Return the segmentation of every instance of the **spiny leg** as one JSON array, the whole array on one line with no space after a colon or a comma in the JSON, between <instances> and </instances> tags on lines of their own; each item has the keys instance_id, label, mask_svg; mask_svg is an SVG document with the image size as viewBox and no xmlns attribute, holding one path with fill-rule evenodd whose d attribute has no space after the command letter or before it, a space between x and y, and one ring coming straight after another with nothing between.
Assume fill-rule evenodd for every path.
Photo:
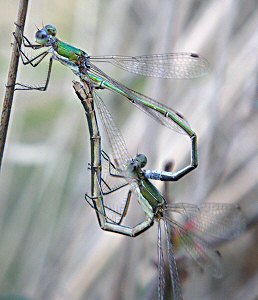
<instances>
[{"instance_id":1,"label":"spiny leg","mask_svg":"<svg viewBox=\"0 0 258 300\"><path fill-rule=\"evenodd\" d=\"M102 195L105 196L113 193L124 187L128 186L130 184L126 183L124 184L122 184L122 185L115 188L111 189L107 192L102 192ZM96 200L98 198L97 196L93 197L88 195L88 197L92 199L92 200Z\"/></svg>"},{"instance_id":2,"label":"spiny leg","mask_svg":"<svg viewBox=\"0 0 258 300\"><path fill-rule=\"evenodd\" d=\"M45 51L30 59L21 48L21 45L20 47L18 39L15 34L14 32L13 34L16 41L18 50L23 64L25 65L29 64L34 67L38 66L38 65L45 57L49 52L48 51L48 50ZM38 59L40 59L36 63L32 63ZM41 45L40 49L42 47Z\"/></svg>"},{"instance_id":3,"label":"spiny leg","mask_svg":"<svg viewBox=\"0 0 258 300\"><path fill-rule=\"evenodd\" d=\"M103 202L103 206L111 211L112 211L121 216L118 222L114 222L117 223L119 226L125 217L127 213L131 198L132 194L132 192L133 191L129 190L127 196L126 202L124 207L122 213L120 213L104 205L104 201L101 202ZM118 187L113 189L106 193L104 192L98 179L96 175L96 180L97 180L100 192L100 194L102 198L103 199L105 195L110 194L128 185L128 183L126 183ZM92 197L88 195L85 195L85 196L93 201L94 201L99 198L97 197ZM101 179L102 181L102 178Z\"/></svg>"},{"instance_id":4,"label":"spiny leg","mask_svg":"<svg viewBox=\"0 0 258 300\"><path fill-rule=\"evenodd\" d=\"M116 224L116 223L115 221L108 217L96 208L90 201L90 200L93 201L99 197L92 197L87 194L85 194L85 199L88 205L93 209L99 214L103 216L106 221L108 220L109 221ZM110 208L104 205L104 208L109 210L120 215L121 215L121 214Z\"/></svg>"},{"instance_id":5,"label":"spiny leg","mask_svg":"<svg viewBox=\"0 0 258 300\"><path fill-rule=\"evenodd\" d=\"M27 85L19 83L15 83L15 86L19 86L22 88L15 88L15 90L31 90L46 91L50 80L51 73L53 61L53 60L52 56L49 60L49 64L47 76L46 81L44 86L40 86L36 87L35 86Z\"/></svg>"},{"instance_id":6,"label":"spiny leg","mask_svg":"<svg viewBox=\"0 0 258 300\"><path fill-rule=\"evenodd\" d=\"M22 50L17 37L14 32L13 34L18 48L22 63L25 65L29 64L33 67L37 67L44 59L49 53L49 51L47 50L34 57L30 59ZM47 78L44 86L40 86L36 87L19 83L15 83L15 86L19 86L21 88L15 88L15 90L31 90L46 91L47 88L49 83L51 72L53 60L52 56L49 61L49 65L48 69ZM42 48L42 46L37 47L37 45L32 45L28 39L23 35L21 31L21 33L23 40L23 46L31 48L35 50L36 49ZM29 44L24 44L24 38L28 43ZM17 25L20 29L21 30L21 28Z\"/></svg>"},{"instance_id":7,"label":"spiny leg","mask_svg":"<svg viewBox=\"0 0 258 300\"><path fill-rule=\"evenodd\" d=\"M25 47L31 48L35 50L38 49L42 48L44 46L37 44L32 44L29 40L23 33L23 27L19 25L16 23L14 23L18 28L20 30L20 34L22 38L22 43L24 46ZM16 39L15 33L12 34L15 36Z\"/></svg>"},{"instance_id":8,"label":"spiny leg","mask_svg":"<svg viewBox=\"0 0 258 300\"><path fill-rule=\"evenodd\" d=\"M142 233L152 226L154 222L154 215L151 219L149 216L146 220L141 222L135 226L134 227L124 226L119 223L119 224L116 223L112 220L99 211L86 199L86 200L93 209L97 211L97 213L101 215L102 216L101 220L104 220L104 223L101 223L101 229L112 232L122 234L127 236L134 237ZM107 222L110 220L112 222Z\"/></svg>"},{"instance_id":9,"label":"spiny leg","mask_svg":"<svg viewBox=\"0 0 258 300\"><path fill-rule=\"evenodd\" d=\"M95 206L90 203L87 198L91 199L92 198L85 194L86 200L90 205L92 207L96 210L99 215L101 222L101 228L106 231L109 231L125 235L132 237L134 237L140 234L145 231L153 225L154 221L154 213L151 217L146 215L146 219L135 226L131 227L132 226L125 226L120 224L125 216L128 209L129 203L131 196L130 190L129 192L124 210L120 219L120 223L119 224L114 222L115 221L109 222L108 221L109 218L105 215L105 211L104 210L104 214L95 209ZM105 209L102 192L99 180L97 179L98 184L100 192L100 195L94 199L98 199L101 198L101 202L103 203L103 209Z\"/></svg>"},{"instance_id":10,"label":"spiny leg","mask_svg":"<svg viewBox=\"0 0 258 300\"><path fill-rule=\"evenodd\" d=\"M103 159L105 159L109 164L109 175L113 177L124 178L126 177L123 174L119 175L121 174L116 174L112 172L112 169L116 170L116 171L121 173L122 171L122 170L116 167L111 160L107 153L103 150L101 150Z\"/></svg>"},{"instance_id":11,"label":"spiny leg","mask_svg":"<svg viewBox=\"0 0 258 300\"><path fill-rule=\"evenodd\" d=\"M118 186L114 187L116 188L111 188L105 180L101 177L101 182L107 187L109 191L107 192L103 192L103 188L101 186L102 195L107 195L117 191L118 190L129 185L129 183L127 182ZM90 162L88 165L88 170L92 170L96 171L94 166L91 166ZM98 197L91 197L92 199L96 199ZM110 173L109 171L109 175L114 176L116 175L114 174L115 175L110 174ZM119 176L119 178L124 178L123 176Z\"/></svg>"},{"instance_id":12,"label":"spiny leg","mask_svg":"<svg viewBox=\"0 0 258 300\"><path fill-rule=\"evenodd\" d=\"M120 216L120 218L118 222L115 221L105 215L96 208L89 200L94 201L99 197L92 197L87 194L85 194L85 199L90 206L92 208L100 214L104 216L105 220L108 220L115 224L120 225L125 217L127 213L131 197L132 193L131 189L128 193L126 203L124 208L123 209L122 213L118 212L115 210L105 205L104 206L105 209L109 210L114 213Z\"/></svg>"}]
</instances>

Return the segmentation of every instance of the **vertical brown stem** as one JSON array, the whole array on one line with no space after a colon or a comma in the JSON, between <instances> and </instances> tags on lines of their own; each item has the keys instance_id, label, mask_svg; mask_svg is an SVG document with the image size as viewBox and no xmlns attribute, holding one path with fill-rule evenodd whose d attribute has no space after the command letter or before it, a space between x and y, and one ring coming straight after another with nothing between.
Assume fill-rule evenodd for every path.
<instances>
[{"instance_id":1,"label":"vertical brown stem","mask_svg":"<svg viewBox=\"0 0 258 300\"><path fill-rule=\"evenodd\" d=\"M4 150L9 122L11 111L13 99L14 91L14 87L16 80L19 58L19 52L17 46L17 42L14 38L14 40L9 68L7 83L4 100L3 103L1 119L0 128L0 171L1 168ZM28 4L29 0L20 0L17 17L16 24L24 28ZM18 43L21 44L21 37L19 28L16 25L15 33L18 38Z\"/></svg>"}]
</instances>

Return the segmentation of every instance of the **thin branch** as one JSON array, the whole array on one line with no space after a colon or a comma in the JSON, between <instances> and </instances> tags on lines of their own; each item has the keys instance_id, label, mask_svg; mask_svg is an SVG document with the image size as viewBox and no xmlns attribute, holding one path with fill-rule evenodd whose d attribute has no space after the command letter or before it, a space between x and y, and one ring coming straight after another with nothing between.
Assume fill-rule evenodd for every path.
<instances>
[{"instance_id":1,"label":"thin branch","mask_svg":"<svg viewBox=\"0 0 258 300\"><path fill-rule=\"evenodd\" d=\"M0 171L1 168L4 150L8 128L11 111L13 99L14 91L14 87L16 80L19 58L19 54L17 42L14 38L11 57L9 68L7 83L5 95L3 103L1 119L0 130ZM20 0L17 17L16 24L24 28L27 11L28 4L29 0ZM16 25L15 33L18 38L18 43L21 44L21 37L20 30Z\"/></svg>"}]
</instances>

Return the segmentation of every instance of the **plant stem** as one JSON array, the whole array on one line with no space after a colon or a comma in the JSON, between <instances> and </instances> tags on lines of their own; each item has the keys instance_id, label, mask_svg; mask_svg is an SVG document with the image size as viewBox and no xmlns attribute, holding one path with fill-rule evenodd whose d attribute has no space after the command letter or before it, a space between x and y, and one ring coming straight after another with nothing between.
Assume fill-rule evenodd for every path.
<instances>
[{"instance_id":1,"label":"plant stem","mask_svg":"<svg viewBox=\"0 0 258 300\"><path fill-rule=\"evenodd\" d=\"M10 63L9 68L7 83L2 109L0 128L0 171L1 169L2 161L6 140L8 128L11 112L12 105L15 85L17 73L18 68L19 56L18 46L16 40L14 39L12 50ZM24 28L27 11L28 4L29 0L20 0L17 17L16 24ZM18 42L20 46L21 43L21 36L19 28L16 25L15 33L18 38Z\"/></svg>"}]
</instances>

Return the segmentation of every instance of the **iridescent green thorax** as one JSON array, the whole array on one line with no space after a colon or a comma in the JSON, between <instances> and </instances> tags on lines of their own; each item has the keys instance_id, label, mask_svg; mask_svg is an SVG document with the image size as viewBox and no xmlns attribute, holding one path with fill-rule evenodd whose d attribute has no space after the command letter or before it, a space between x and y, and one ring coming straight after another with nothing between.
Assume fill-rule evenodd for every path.
<instances>
[{"instance_id":1,"label":"iridescent green thorax","mask_svg":"<svg viewBox=\"0 0 258 300\"><path fill-rule=\"evenodd\" d=\"M70 60L76 62L74 63L79 63L78 58L82 56L87 56L87 54L82 50L78 48L72 46L68 44L57 39L56 42L55 48L54 49L59 55L69 59Z\"/></svg>"},{"instance_id":2,"label":"iridescent green thorax","mask_svg":"<svg viewBox=\"0 0 258 300\"><path fill-rule=\"evenodd\" d=\"M139 185L139 186L141 193L143 196L147 201L149 203L153 210L153 211L157 210L155 209L166 201L165 200L158 190L156 188L149 180L145 178L146 179L140 180Z\"/></svg>"}]
</instances>

